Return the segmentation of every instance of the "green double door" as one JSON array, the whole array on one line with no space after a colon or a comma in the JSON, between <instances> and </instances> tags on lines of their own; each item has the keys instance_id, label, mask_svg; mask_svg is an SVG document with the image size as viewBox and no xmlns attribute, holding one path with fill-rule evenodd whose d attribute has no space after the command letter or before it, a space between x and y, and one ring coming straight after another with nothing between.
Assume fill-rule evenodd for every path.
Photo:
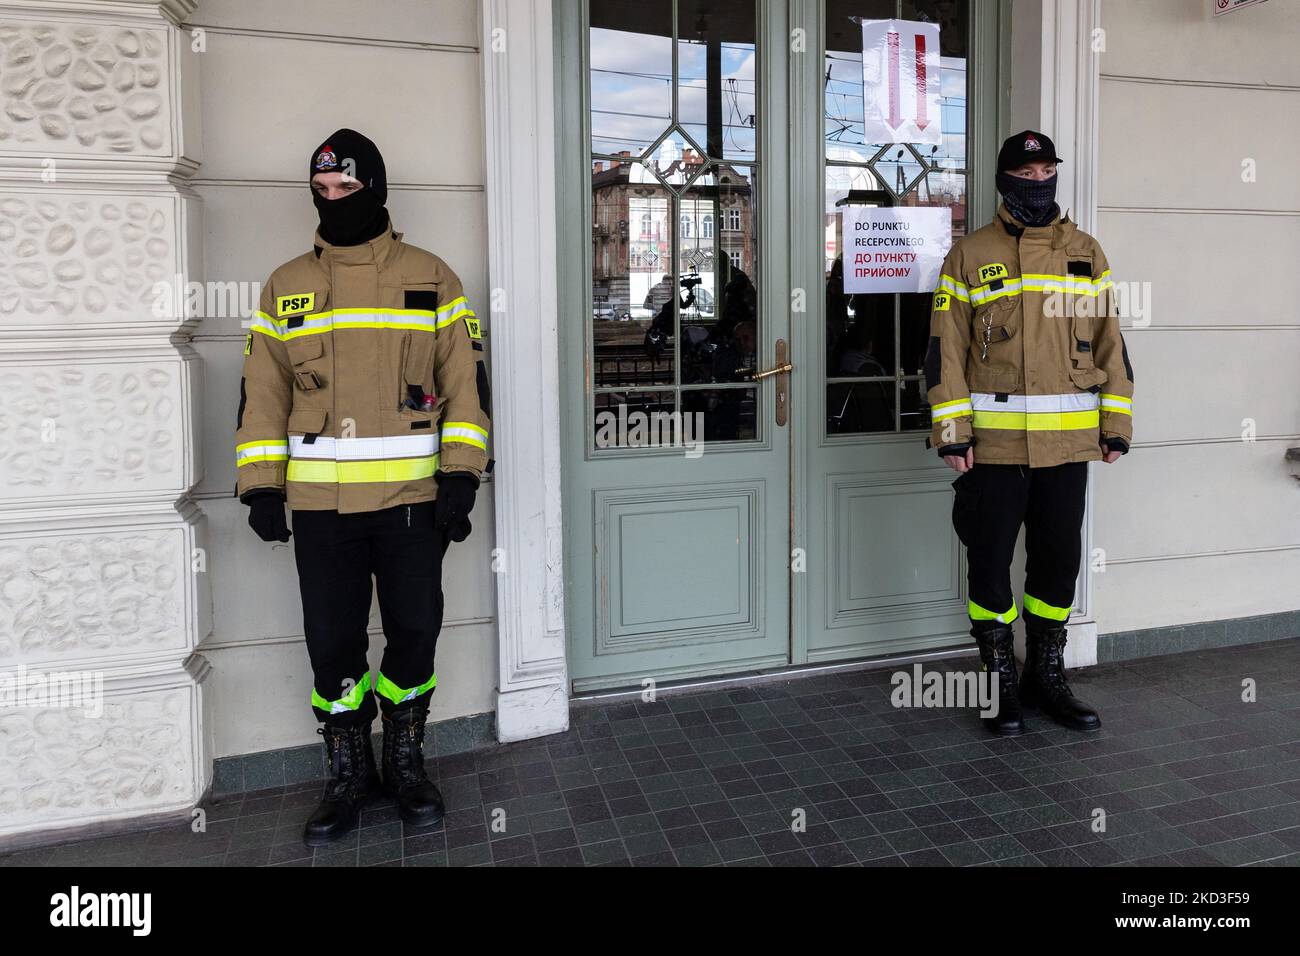
<instances>
[{"instance_id":1,"label":"green double door","mask_svg":"<svg viewBox=\"0 0 1300 956\"><path fill-rule=\"evenodd\" d=\"M590 0L555 6L557 67L564 551L569 666L575 692L925 650L965 641L965 585L961 551L950 528L951 476L923 444L930 425L922 363L928 336L928 293L846 294L843 283L843 216L850 206L933 206L951 209L954 239L988 219L995 198L974 173L989 170L998 126L998 5L974 0L851 2L844 0ZM863 131L862 21L889 18L936 23L939 29L942 143L934 146L871 143Z\"/></svg>"}]
</instances>

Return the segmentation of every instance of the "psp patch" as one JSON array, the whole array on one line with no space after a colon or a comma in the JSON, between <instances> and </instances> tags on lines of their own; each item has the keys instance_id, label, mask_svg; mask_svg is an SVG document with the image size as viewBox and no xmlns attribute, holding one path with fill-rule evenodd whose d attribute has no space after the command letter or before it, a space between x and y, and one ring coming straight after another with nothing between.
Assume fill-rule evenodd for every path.
<instances>
[{"instance_id":1,"label":"psp patch","mask_svg":"<svg viewBox=\"0 0 1300 956\"><path fill-rule=\"evenodd\" d=\"M314 308L315 292L311 293L300 293L276 297L276 304L277 316L283 316L291 314L310 311Z\"/></svg>"},{"instance_id":2,"label":"psp patch","mask_svg":"<svg viewBox=\"0 0 1300 956\"><path fill-rule=\"evenodd\" d=\"M470 338L476 340L481 339L481 327L480 320L474 316L468 316L465 320Z\"/></svg>"},{"instance_id":3,"label":"psp patch","mask_svg":"<svg viewBox=\"0 0 1300 956\"><path fill-rule=\"evenodd\" d=\"M244 355L251 355L252 351L253 334L250 331L246 336L246 340L244 350Z\"/></svg>"},{"instance_id":4,"label":"psp patch","mask_svg":"<svg viewBox=\"0 0 1300 956\"><path fill-rule=\"evenodd\" d=\"M999 278L1004 278L1008 275L1008 271L1005 265L1001 263L993 263L981 267L979 270L979 278L980 284L984 284Z\"/></svg>"},{"instance_id":5,"label":"psp patch","mask_svg":"<svg viewBox=\"0 0 1300 956\"><path fill-rule=\"evenodd\" d=\"M937 312L945 311L949 311L950 307L951 296L948 292L940 291L936 291L934 295L933 306L933 310Z\"/></svg>"}]
</instances>

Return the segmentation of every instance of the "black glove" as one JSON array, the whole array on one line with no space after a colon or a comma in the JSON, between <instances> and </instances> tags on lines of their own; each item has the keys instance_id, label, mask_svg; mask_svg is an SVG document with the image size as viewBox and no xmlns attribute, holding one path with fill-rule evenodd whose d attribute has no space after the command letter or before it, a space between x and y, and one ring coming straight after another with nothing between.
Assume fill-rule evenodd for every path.
<instances>
[{"instance_id":1,"label":"black glove","mask_svg":"<svg viewBox=\"0 0 1300 956\"><path fill-rule=\"evenodd\" d=\"M440 471L435 474L438 489L435 501L435 528L446 536L450 541L461 542L467 538L472 530L469 515L473 507L479 482L473 475L461 472L444 473Z\"/></svg>"},{"instance_id":2,"label":"black glove","mask_svg":"<svg viewBox=\"0 0 1300 956\"><path fill-rule=\"evenodd\" d=\"M972 445L968 442L964 443L945 445L938 449L938 453L939 457L953 456L964 457Z\"/></svg>"},{"instance_id":3,"label":"black glove","mask_svg":"<svg viewBox=\"0 0 1300 956\"><path fill-rule=\"evenodd\" d=\"M1128 453L1129 446L1126 440L1120 437L1110 437L1101 439L1102 447L1107 454L1112 451L1119 451L1122 455Z\"/></svg>"},{"instance_id":4,"label":"black glove","mask_svg":"<svg viewBox=\"0 0 1300 956\"><path fill-rule=\"evenodd\" d=\"M270 489L250 492L243 500L250 507L249 518L249 525L264 542L287 542L293 533L287 528L284 497L278 492Z\"/></svg>"}]
</instances>

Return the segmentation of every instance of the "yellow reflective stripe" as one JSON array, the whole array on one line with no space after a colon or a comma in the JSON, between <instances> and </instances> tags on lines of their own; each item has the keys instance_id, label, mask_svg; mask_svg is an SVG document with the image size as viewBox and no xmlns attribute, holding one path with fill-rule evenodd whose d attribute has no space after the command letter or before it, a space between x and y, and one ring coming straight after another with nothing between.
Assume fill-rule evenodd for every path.
<instances>
[{"instance_id":1,"label":"yellow reflective stripe","mask_svg":"<svg viewBox=\"0 0 1300 956\"><path fill-rule=\"evenodd\" d=\"M1013 598L1011 608L1007 611L999 613L991 611L981 606L972 600L968 600L968 615L973 621L986 620L995 620L1001 623L1008 624L1014 622L1019 615Z\"/></svg>"},{"instance_id":2,"label":"yellow reflective stripe","mask_svg":"<svg viewBox=\"0 0 1300 956\"><path fill-rule=\"evenodd\" d=\"M1071 611L1071 607L1055 607L1026 593L1024 597L1024 606L1026 611L1047 619L1058 621L1066 621Z\"/></svg>"},{"instance_id":3,"label":"yellow reflective stripe","mask_svg":"<svg viewBox=\"0 0 1300 956\"><path fill-rule=\"evenodd\" d=\"M1067 412L999 412L983 411L976 409L973 414L973 427L979 429L997 429L1034 431L1077 430L1099 427L1100 419L1098 410Z\"/></svg>"},{"instance_id":4,"label":"yellow reflective stripe","mask_svg":"<svg viewBox=\"0 0 1300 956\"><path fill-rule=\"evenodd\" d=\"M997 290L990 292L987 285L970 291L970 297L972 304L980 304L1000 298L1021 294L1021 283L1019 279L1004 280L1004 285Z\"/></svg>"},{"instance_id":5,"label":"yellow reflective stripe","mask_svg":"<svg viewBox=\"0 0 1300 956\"><path fill-rule=\"evenodd\" d=\"M1021 277L1024 289L1032 291L1057 291L1082 295L1095 296L1104 288L1113 284L1108 281L1102 282L1078 276L1047 274L1025 274Z\"/></svg>"},{"instance_id":6,"label":"yellow reflective stripe","mask_svg":"<svg viewBox=\"0 0 1300 956\"><path fill-rule=\"evenodd\" d=\"M300 459L289 460L285 480L309 483L388 483L414 481L432 476L437 469L439 454L423 457L391 460L339 461Z\"/></svg>"},{"instance_id":7,"label":"yellow reflective stripe","mask_svg":"<svg viewBox=\"0 0 1300 956\"><path fill-rule=\"evenodd\" d=\"M1103 410L1113 413L1132 415L1131 407L1133 401L1127 397L1105 393L1101 393L1101 406Z\"/></svg>"},{"instance_id":8,"label":"yellow reflective stripe","mask_svg":"<svg viewBox=\"0 0 1300 956\"><path fill-rule=\"evenodd\" d=\"M357 710L371 690L371 675L368 670L360 680L354 684L347 694L336 700L326 700L313 687L310 698L312 706L330 714L337 714Z\"/></svg>"},{"instance_id":9,"label":"yellow reflective stripe","mask_svg":"<svg viewBox=\"0 0 1300 956\"><path fill-rule=\"evenodd\" d=\"M469 306L466 298L462 295L437 310L436 326L440 329L452 324L458 319L464 317L473 317L477 314Z\"/></svg>"},{"instance_id":10,"label":"yellow reflective stripe","mask_svg":"<svg viewBox=\"0 0 1300 956\"><path fill-rule=\"evenodd\" d=\"M931 411L931 421L938 421L971 414L972 408L970 399L960 399L933 405Z\"/></svg>"},{"instance_id":11,"label":"yellow reflective stripe","mask_svg":"<svg viewBox=\"0 0 1300 956\"><path fill-rule=\"evenodd\" d=\"M250 329L276 339L283 339L284 333L283 327L273 318L265 313L259 311L254 313L250 321Z\"/></svg>"},{"instance_id":12,"label":"yellow reflective stripe","mask_svg":"<svg viewBox=\"0 0 1300 956\"><path fill-rule=\"evenodd\" d=\"M486 450L487 431L473 423L463 422L445 422L442 428L441 435L442 443L455 442L465 443Z\"/></svg>"},{"instance_id":13,"label":"yellow reflective stripe","mask_svg":"<svg viewBox=\"0 0 1300 956\"><path fill-rule=\"evenodd\" d=\"M380 671L375 689L377 693L385 697L395 704L400 704L413 699L427 691L436 687L437 678L435 673L427 680L412 688L401 688Z\"/></svg>"},{"instance_id":14,"label":"yellow reflective stripe","mask_svg":"<svg viewBox=\"0 0 1300 956\"><path fill-rule=\"evenodd\" d=\"M259 440L242 443L236 446L237 460L237 468L248 464L265 461L287 461L289 448L287 440L274 440Z\"/></svg>"},{"instance_id":15,"label":"yellow reflective stripe","mask_svg":"<svg viewBox=\"0 0 1300 956\"><path fill-rule=\"evenodd\" d=\"M970 300L968 287L949 276L942 273L937 287L949 292L961 301L969 302Z\"/></svg>"}]
</instances>

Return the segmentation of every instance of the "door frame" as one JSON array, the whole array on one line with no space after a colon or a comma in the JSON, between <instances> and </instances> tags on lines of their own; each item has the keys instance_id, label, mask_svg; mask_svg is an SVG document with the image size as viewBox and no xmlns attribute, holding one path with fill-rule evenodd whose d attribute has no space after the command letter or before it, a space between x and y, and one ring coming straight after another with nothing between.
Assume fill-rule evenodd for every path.
<instances>
[{"instance_id":1,"label":"door frame","mask_svg":"<svg viewBox=\"0 0 1300 956\"><path fill-rule=\"evenodd\" d=\"M556 198L562 194L558 174L586 145L567 143L554 126L566 82L564 66L554 55L560 24L554 0L484 0L480 8L480 53L483 93L488 275L492 295L487 333L494 402L493 449L498 465L488 484L496 518L492 573L497 592L498 688L495 702L497 736L503 743L566 731L569 725L560 457L560 347L558 321L561 235ZM1008 114L1009 126L1034 126L1053 136L1071 164L1063 168L1062 195L1070 198L1079 225L1090 231L1096 223L1096 147L1099 123L1099 63L1089 44L1100 23L1100 0L1044 0L1041 11L1015 9L1015 25L1029 28L1002 52L1006 75L1041 85L1034 107ZM1070 666L1096 662L1096 637L1090 575L1083 575L1082 613L1069 649L1080 655ZM1085 522L1085 550L1092 547L1091 498ZM797 1L791 12L808 23L807 0ZM1003 17L1011 17L1008 0L998 0ZM792 615L800 592L792 590ZM1008 96L1004 78L998 97Z\"/></svg>"}]
</instances>

